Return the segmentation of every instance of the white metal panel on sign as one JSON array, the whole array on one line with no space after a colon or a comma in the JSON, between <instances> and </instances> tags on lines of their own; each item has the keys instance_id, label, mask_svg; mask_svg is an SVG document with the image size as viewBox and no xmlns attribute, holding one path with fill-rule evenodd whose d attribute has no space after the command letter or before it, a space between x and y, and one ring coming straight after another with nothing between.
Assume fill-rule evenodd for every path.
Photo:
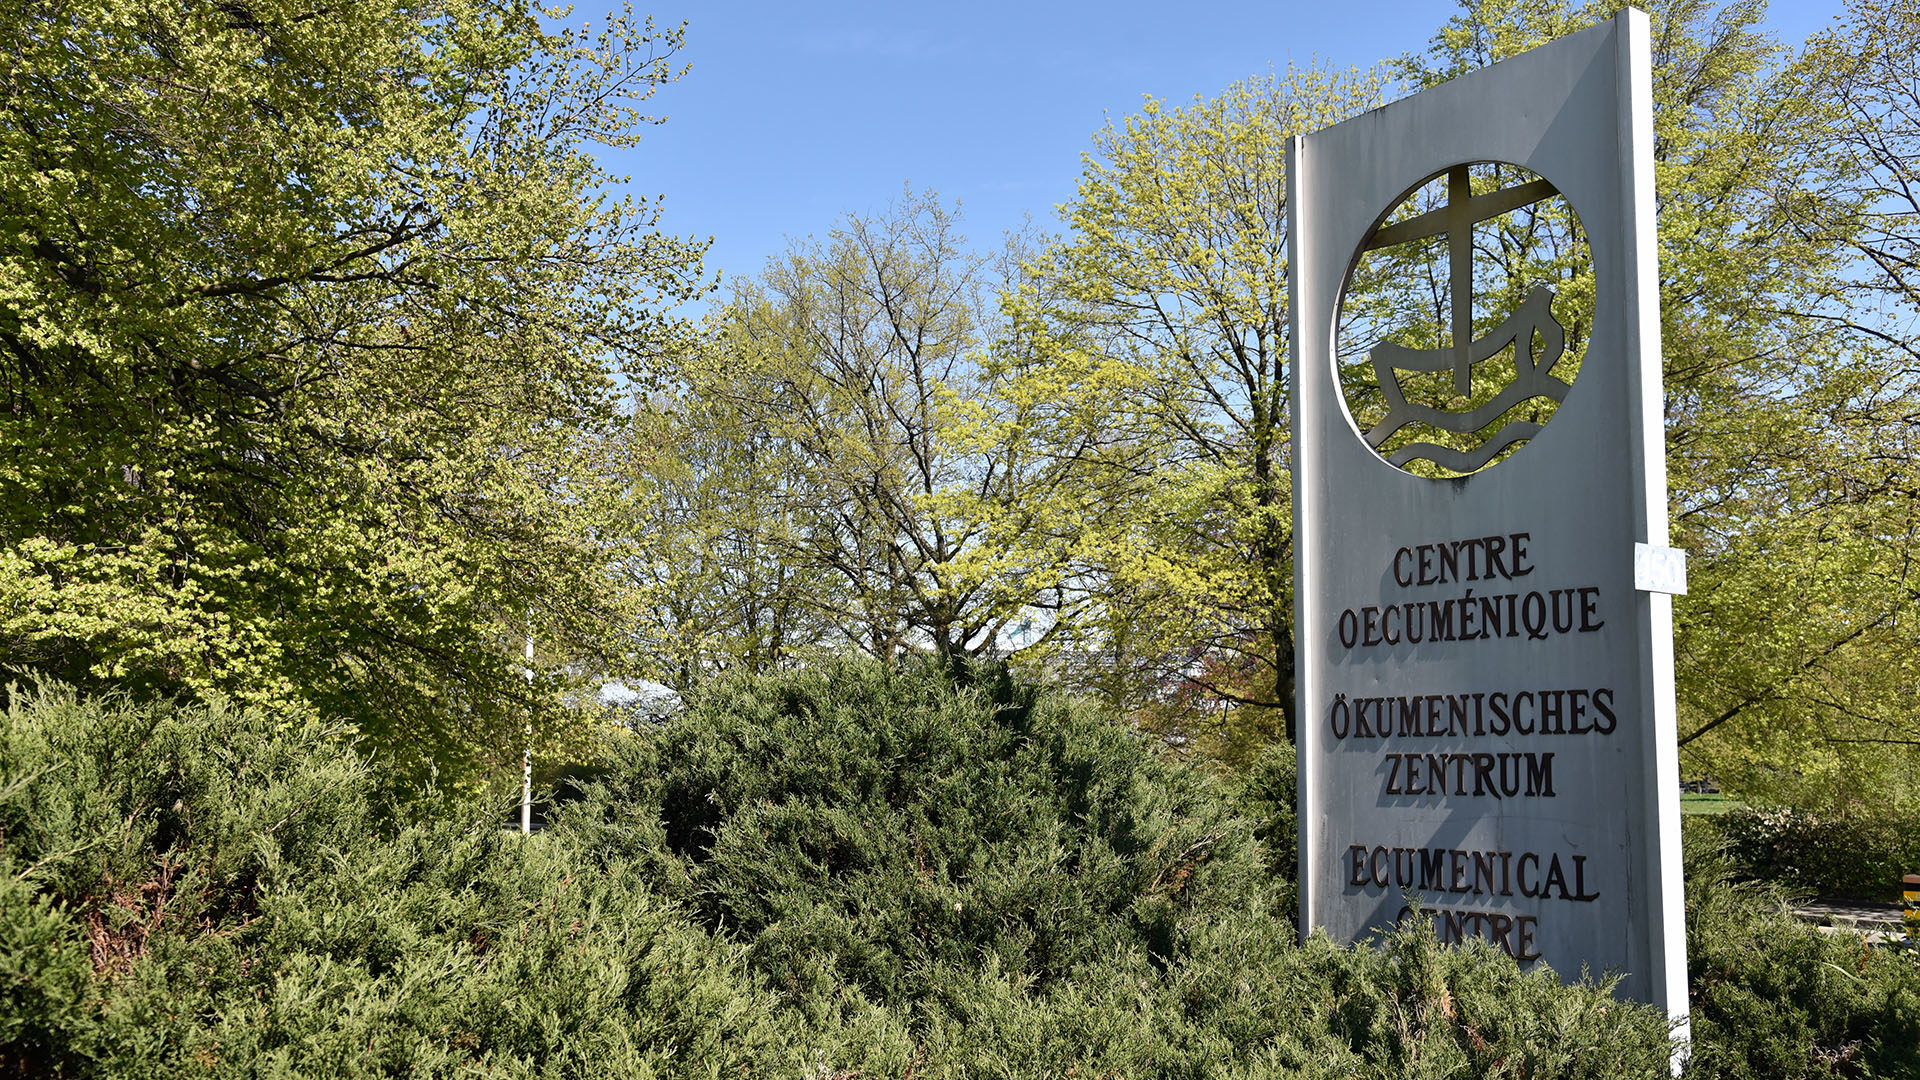
<instances>
[{"instance_id":1,"label":"white metal panel on sign","mask_svg":"<svg viewBox=\"0 0 1920 1080\"><path fill-rule=\"evenodd\" d=\"M1359 941L1423 906L1446 938L1486 937L1524 962L1546 962L1565 975L1622 973L1622 992L1684 1016L1686 987L1669 593L1684 591L1684 561L1667 546L1647 18L1632 9L1607 22L1300 139L1289 150L1302 929ZM1343 293L1368 251L1417 242L1452 260L1452 307L1427 338L1342 343ZM1476 322L1475 227L1550 196L1565 200L1583 230L1592 274L1490 300ZM1453 379L1464 396L1498 368L1504 380L1457 413L1415 401L1398 379ZM1436 192L1432 211L1396 213L1414 191ZM1349 390L1354 372L1378 374L1375 398Z\"/></svg>"}]
</instances>

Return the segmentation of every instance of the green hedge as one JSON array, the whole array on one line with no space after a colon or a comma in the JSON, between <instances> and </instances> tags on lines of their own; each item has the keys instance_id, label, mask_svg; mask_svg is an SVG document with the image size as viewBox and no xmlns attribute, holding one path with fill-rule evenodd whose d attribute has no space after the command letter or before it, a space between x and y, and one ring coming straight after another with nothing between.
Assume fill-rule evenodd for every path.
<instances>
[{"instance_id":1,"label":"green hedge","mask_svg":"<svg viewBox=\"0 0 1920 1080\"><path fill-rule=\"evenodd\" d=\"M1899 901L1903 875L1920 872L1920 820L1888 814L1834 816L1787 807L1746 805L1717 816L1713 824L1724 839L1735 872L1750 879L1774 882L1799 892L1884 903Z\"/></svg>"},{"instance_id":2,"label":"green hedge","mask_svg":"<svg viewBox=\"0 0 1920 1080\"><path fill-rule=\"evenodd\" d=\"M52 693L15 694L0 735L0 1077L329 1076L640 1077L645 1076L1664 1077L1666 1038L1661 1018L1594 985L1563 986L1550 971L1523 972L1493 948L1447 949L1410 927L1370 949L1293 943L1290 886L1275 873L1292 832L1283 753L1227 784L1155 757L1141 741L1075 706L993 680L961 687L942 675L855 665L715 686L674 722L613 739L598 778L555 808L550 829L529 839L505 829L512 807L488 799L384 800L380 770L345 753L335 732L226 709L180 710ZM1695 906L1697 1075L1784 1076L1913 1075L1913 964L1815 935L1764 904L1718 893Z\"/></svg>"}]
</instances>

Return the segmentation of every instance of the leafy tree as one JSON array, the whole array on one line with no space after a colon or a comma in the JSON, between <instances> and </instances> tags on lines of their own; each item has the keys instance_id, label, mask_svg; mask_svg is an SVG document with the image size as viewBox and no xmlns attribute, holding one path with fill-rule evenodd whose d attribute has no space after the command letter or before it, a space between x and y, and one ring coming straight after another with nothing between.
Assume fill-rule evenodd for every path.
<instances>
[{"instance_id":1,"label":"leafy tree","mask_svg":"<svg viewBox=\"0 0 1920 1080\"><path fill-rule=\"evenodd\" d=\"M1886 811L1904 795L1909 817L1920 794L1920 735L1909 704L1920 686L1916 657L1920 587L1912 571L1920 495L1912 465L1920 451L1920 382L1915 373L1920 295L1915 292L1920 178L1920 83L1913 68L1920 45L1920 18L1904 4L1852 3L1845 18L1812 39L1792 74L1799 92L1828 104L1820 140L1825 182L1792 225L1795 231L1838 246L1842 263L1807 313L1814 331L1802 339L1828 355L1834 375L1808 403L1815 419L1792 418L1794 429L1778 437L1802 449L1788 485L1778 518L1757 529L1759 557L1776 563L1772 579L1789 590L1789 601L1775 595L1776 621L1760 636L1769 646L1697 729L1707 749L1761 786L1774 786L1799 773L1790 794L1844 818ZM1762 569L1745 577L1740 587L1756 592Z\"/></svg>"},{"instance_id":2,"label":"leafy tree","mask_svg":"<svg viewBox=\"0 0 1920 1080\"><path fill-rule=\"evenodd\" d=\"M668 78L681 35L617 16L598 37L542 29L540 9L521 0L387 0L319 8L286 0L159 2L155 0L27 0L0 29L0 383L0 655L84 686L238 699L347 718L403 762L457 765L516 745L529 696L512 648L531 627L567 655L589 646L609 609L596 528L606 489L586 436L615 422L610 374L643 375L665 327L661 306L697 289L699 246L658 235L652 206L612 198L588 148L635 141L641 100Z\"/></svg>"},{"instance_id":3,"label":"leafy tree","mask_svg":"<svg viewBox=\"0 0 1920 1080\"><path fill-rule=\"evenodd\" d=\"M655 391L637 408L635 421L616 443L635 488L626 508L637 517L626 531L635 538L616 563L640 610L632 638L634 667L686 694L717 675L739 671L763 673L825 653L843 641L820 599L838 595L830 570L792 557L808 482L789 443L758 424L751 409L737 404L757 392L752 369L721 364L701 374L696 384Z\"/></svg>"},{"instance_id":4,"label":"leafy tree","mask_svg":"<svg viewBox=\"0 0 1920 1080\"><path fill-rule=\"evenodd\" d=\"M725 640L759 642L745 652L725 647L690 669L725 667L727 656L753 656L747 667L762 669L794 647L849 646L884 659L924 650L945 658L991 655L1022 620L1056 618L1075 601L1064 555L1032 497L1046 464L1018 434L1021 405L999 392L989 352L1002 331L994 297L1005 267L966 250L954 213L930 196L912 196L873 220L851 217L824 240L798 243L754 281L743 282L712 324L706 343L683 363L675 393L655 400L665 444L680 448L654 460L700 500L666 529L641 574L653 575L662 597L696 588L726 560ZM683 617L661 611L658 625L688 626ZM723 538L724 549L693 550L706 537ZM765 630L790 627L775 640Z\"/></svg>"},{"instance_id":5,"label":"leafy tree","mask_svg":"<svg viewBox=\"0 0 1920 1080\"><path fill-rule=\"evenodd\" d=\"M1859 259L1848 278L1850 303L1844 312L1828 312L1829 317L1844 315L1853 327L1910 362L1917 350L1913 341L1892 328L1920 313L1920 66L1913 48L1920 39L1920 13L1893 0L1853 0L1844 22L1816 36L1809 44L1809 66L1827 77L1825 85L1842 108L1837 136L1853 167L1840 178L1859 209L1858 229L1846 238Z\"/></svg>"},{"instance_id":6,"label":"leafy tree","mask_svg":"<svg viewBox=\"0 0 1920 1080\"><path fill-rule=\"evenodd\" d=\"M1097 584L1103 619L1090 619L1080 647L1134 680L1106 688L1111 699L1135 706L1184 683L1199 683L1209 699L1247 708L1242 723L1292 712L1292 562L1287 367L1285 139L1379 105L1386 85L1377 74L1296 71L1237 83L1219 96L1172 109L1157 101L1097 135L1075 199L1065 206L1070 235L1041 259L1014 308L1031 339L1012 361L1027 398L1063 403L1049 418L1065 500L1094 510L1072 522Z\"/></svg>"}]
</instances>

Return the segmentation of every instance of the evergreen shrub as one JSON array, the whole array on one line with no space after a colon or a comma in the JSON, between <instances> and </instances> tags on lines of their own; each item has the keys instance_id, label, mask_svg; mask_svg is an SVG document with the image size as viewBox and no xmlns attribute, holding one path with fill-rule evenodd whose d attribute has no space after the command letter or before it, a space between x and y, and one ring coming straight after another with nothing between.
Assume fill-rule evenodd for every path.
<instances>
[{"instance_id":1,"label":"evergreen shrub","mask_svg":"<svg viewBox=\"0 0 1920 1080\"><path fill-rule=\"evenodd\" d=\"M806 1020L820 1076L964 1076L969 1066L1004 1076L1665 1077L1666 1026L1650 1009L1614 1000L1604 984L1563 985L1551 970L1524 973L1494 948L1444 949L1419 927L1396 932L1379 949L1294 944L1292 751L1271 750L1242 778L1220 785L1197 768L1156 758L1145 740L1072 703L981 674L950 681L933 673L851 662L793 674L723 680L668 725L620 742L612 765L555 823L606 863L647 862L715 935L747 944L754 965Z\"/></svg>"},{"instance_id":2,"label":"evergreen shrub","mask_svg":"<svg viewBox=\"0 0 1920 1080\"><path fill-rule=\"evenodd\" d=\"M1826 933L1793 917L1780 885L1736 880L1735 865L1717 846L1719 838L1704 830L1688 837L1687 923L1694 1053L1687 1076L1731 1080L1868 1077L1920 1079L1920 954L1896 945L1872 945L1857 933Z\"/></svg>"},{"instance_id":3,"label":"evergreen shrub","mask_svg":"<svg viewBox=\"0 0 1920 1080\"><path fill-rule=\"evenodd\" d=\"M1443 948L1418 926L1399 929L1371 948L1295 942L1280 846L1293 837L1283 750L1228 784L1153 755L1144 741L1072 705L1006 683L853 664L796 674L722 682L671 723L616 735L596 776L531 839L500 827L513 816L506 801L456 796L385 806L382 775L324 728L221 707L178 709L51 692L14 694L0 733L0 1077L968 1077L1666 1077L1667 1045L1662 1018L1597 984L1519 968L1492 947ZM1906 959L1820 938L1751 905L1695 902L1696 1076L1913 1076L1915 996Z\"/></svg>"},{"instance_id":4,"label":"evergreen shrub","mask_svg":"<svg viewBox=\"0 0 1920 1080\"><path fill-rule=\"evenodd\" d=\"M581 860L558 837L529 842L502 829L504 805L452 800L414 822L395 823L377 806L378 776L323 727L219 707L187 709L77 699L57 691L13 694L0 735L0 1077L116 1077L653 1076L728 1068L753 1060L767 1041L768 1002L745 975L738 954L688 925L625 867L580 874Z\"/></svg>"},{"instance_id":5,"label":"evergreen shrub","mask_svg":"<svg viewBox=\"0 0 1920 1080\"><path fill-rule=\"evenodd\" d=\"M1254 759L1244 773L1237 777L1234 787L1235 800L1241 811L1255 823L1255 834L1263 846L1267 871L1273 877L1291 879L1296 875L1298 846L1297 821L1297 761L1294 746L1282 740L1265 747Z\"/></svg>"},{"instance_id":6,"label":"evergreen shrub","mask_svg":"<svg viewBox=\"0 0 1920 1080\"><path fill-rule=\"evenodd\" d=\"M778 677L720 681L657 733L616 743L608 778L592 785L561 819L609 862L647 862L709 929L747 941L755 964L796 998L844 983L889 1006L940 1000L954 972L990 964L1037 990L1117 952L1141 953L1161 968L1186 955L1193 927L1245 908L1272 887L1251 829L1202 772L1161 762L1137 736L1064 699L1014 686L1003 672L960 686L938 673L847 661Z\"/></svg>"}]
</instances>

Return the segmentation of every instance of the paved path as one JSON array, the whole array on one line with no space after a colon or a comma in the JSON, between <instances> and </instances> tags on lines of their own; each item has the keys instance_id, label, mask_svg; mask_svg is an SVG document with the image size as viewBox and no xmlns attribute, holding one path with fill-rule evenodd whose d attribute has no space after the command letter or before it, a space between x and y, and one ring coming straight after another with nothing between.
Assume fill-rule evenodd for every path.
<instances>
[{"instance_id":1,"label":"paved path","mask_svg":"<svg viewBox=\"0 0 1920 1080\"><path fill-rule=\"evenodd\" d=\"M1875 943L1897 940L1904 937L1901 906L1893 904L1871 904L1823 899L1817 899L1792 906L1795 915L1824 931L1834 933L1858 932Z\"/></svg>"}]
</instances>

